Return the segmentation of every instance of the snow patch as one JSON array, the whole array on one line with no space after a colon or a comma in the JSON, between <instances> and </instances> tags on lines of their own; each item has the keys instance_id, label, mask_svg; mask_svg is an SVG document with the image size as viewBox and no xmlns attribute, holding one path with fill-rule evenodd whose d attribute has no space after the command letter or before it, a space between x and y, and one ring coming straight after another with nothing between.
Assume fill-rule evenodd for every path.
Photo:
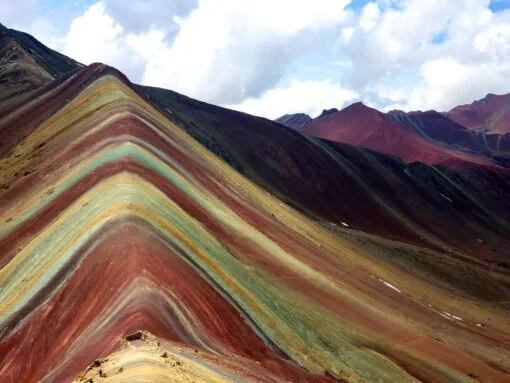
<instances>
[{"instance_id":1,"label":"snow patch","mask_svg":"<svg viewBox=\"0 0 510 383\"><path fill-rule=\"evenodd\" d=\"M453 200L442 193L439 194L443 197L443 198L447 200L451 203L453 203Z\"/></svg>"},{"instance_id":2,"label":"snow patch","mask_svg":"<svg viewBox=\"0 0 510 383\"><path fill-rule=\"evenodd\" d=\"M379 281L386 285L388 287L400 293L402 293L401 290L400 290L391 284L381 279L379 279Z\"/></svg>"},{"instance_id":3,"label":"snow patch","mask_svg":"<svg viewBox=\"0 0 510 383\"><path fill-rule=\"evenodd\" d=\"M449 320L454 320L463 321L463 319L450 313L443 311L440 314L440 315Z\"/></svg>"},{"instance_id":4,"label":"snow patch","mask_svg":"<svg viewBox=\"0 0 510 383\"><path fill-rule=\"evenodd\" d=\"M279 201L279 205L284 208L287 209L289 208L284 204L280 202Z\"/></svg>"}]
</instances>

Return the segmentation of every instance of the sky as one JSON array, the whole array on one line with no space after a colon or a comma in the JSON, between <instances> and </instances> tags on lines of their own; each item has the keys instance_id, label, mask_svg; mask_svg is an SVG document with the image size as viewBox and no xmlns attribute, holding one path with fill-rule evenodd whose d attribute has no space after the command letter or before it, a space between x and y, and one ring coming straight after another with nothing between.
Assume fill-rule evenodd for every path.
<instances>
[{"instance_id":1,"label":"sky","mask_svg":"<svg viewBox=\"0 0 510 383\"><path fill-rule=\"evenodd\" d=\"M273 119L287 113L307 113L313 117L332 107L341 108L358 101L381 110L445 110L482 98L488 93L510 93L510 0L274 0L0 0L0 22L8 27L28 32L47 45L85 64L100 62L116 67L127 75L133 82L170 89L201 100Z\"/></svg>"}]
</instances>

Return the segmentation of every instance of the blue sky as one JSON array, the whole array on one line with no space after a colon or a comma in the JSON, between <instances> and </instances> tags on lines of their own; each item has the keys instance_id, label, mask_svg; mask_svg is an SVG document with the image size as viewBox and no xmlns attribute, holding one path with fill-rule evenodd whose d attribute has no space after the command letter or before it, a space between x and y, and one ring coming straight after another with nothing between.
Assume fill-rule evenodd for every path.
<instances>
[{"instance_id":1,"label":"blue sky","mask_svg":"<svg viewBox=\"0 0 510 383\"><path fill-rule=\"evenodd\" d=\"M285 113L304 112L315 115L325 108L342 107L359 100L379 109L430 109L443 110L484 97L488 93L509 93L510 86L510 0L315 0L310 3L291 0L132 0L128 3L122 0L18 0L0 8L0 21L7 26L27 31L48 45L86 64L98 61L117 67L135 82L169 88L199 99L272 118Z\"/></svg>"},{"instance_id":2,"label":"blue sky","mask_svg":"<svg viewBox=\"0 0 510 383\"><path fill-rule=\"evenodd\" d=\"M492 0L489 4L490 9L495 12L504 10L510 8L510 0ZM354 1L348 6L357 11L361 10L365 5L371 1L372 0L356 0Z\"/></svg>"},{"instance_id":3,"label":"blue sky","mask_svg":"<svg viewBox=\"0 0 510 383\"><path fill-rule=\"evenodd\" d=\"M510 0L492 0L489 5L490 9L495 12L502 11L507 9L510 8Z\"/></svg>"}]
</instances>

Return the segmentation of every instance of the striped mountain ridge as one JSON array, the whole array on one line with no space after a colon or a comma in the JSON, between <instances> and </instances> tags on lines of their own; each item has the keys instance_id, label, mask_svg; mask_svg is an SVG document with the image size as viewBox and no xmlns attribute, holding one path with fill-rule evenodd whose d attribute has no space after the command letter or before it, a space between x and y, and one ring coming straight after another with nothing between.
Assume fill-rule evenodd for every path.
<instances>
[{"instance_id":1,"label":"striped mountain ridge","mask_svg":"<svg viewBox=\"0 0 510 383\"><path fill-rule=\"evenodd\" d=\"M401 160L348 145L336 144L303 135L266 120L195 101L169 91L134 86L121 72L100 63L66 73L10 101L0 114L0 382L183 381L324 382L505 382L510 372L510 349L508 256L510 205L506 198L510 185L508 176L480 168L454 170L420 164L405 164ZM302 193L316 188L312 197Z\"/></svg>"},{"instance_id":2,"label":"striped mountain ridge","mask_svg":"<svg viewBox=\"0 0 510 383\"><path fill-rule=\"evenodd\" d=\"M169 119L252 181L307 215L339 225L348 221L350 226L370 233L436 249L439 243L447 244L439 248L452 252L451 245L478 259L483 258L492 263L499 263L498 256L502 238L506 241L510 210L510 204L502 191L508 188L507 179L472 166L454 171L437 166L426 167L419 163L403 164L397 160L349 145L337 144L304 136L268 120L201 102L168 90L136 85L137 92L150 101ZM65 63L73 63L75 71L80 64L45 47L31 36L9 29L12 34L30 37L20 40L26 51L33 55L34 49L29 48L34 44L49 55L44 61L58 63L57 68L63 68ZM14 129L38 123L25 116ZM322 117L326 118L339 111L333 109L323 111ZM490 255L487 254L487 243L495 242ZM457 229L446 223L455 216ZM373 189L383 194L380 198L373 198ZM454 207L442 194L455 201ZM483 236L484 244L480 245L479 236ZM65 66L58 76L69 70ZM58 82L67 77L57 77ZM42 105L45 110L49 110L48 105ZM36 90L31 97L37 97ZM0 151L3 144L0 138Z\"/></svg>"},{"instance_id":3,"label":"striped mountain ridge","mask_svg":"<svg viewBox=\"0 0 510 383\"><path fill-rule=\"evenodd\" d=\"M48 93L62 91L69 102L59 111L43 111L53 115L29 134L3 161L15 179L22 169L24 177L12 182L3 174L10 184L2 199L2 228L1 317L3 366L0 373L4 381L66 380L79 372L103 352L117 346L122 336L143 328L167 340L184 340L204 351L238 355L275 364L279 376L292 379L309 373L281 359L281 351L270 351L249 326L243 308L232 305L224 295L239 294L247 298L246 310L253 299L251 291L257 284L255 276L247 277L247 264L228 277L221 262L236 260L203 225L221 231L236 223L240 234L250 228L221 199L233 200L234 206L241 203L236 195L229 195L229 183L219 183L212 175L221 171L221 164L167 121L137 95L119 73L101 65L94 65L75 74L37 99L24 113L38 112L38 103L46 104ZM251 287L232 284L233 292L223 291L231 277L240 278ZM20 337L41 341L41 347L19 342ZM204 190L203 182L216 191L217 195ZM268 238L263 246L272 246L284 253ZM239 247L248 249L256 244L248 241ZM82 355L95 355L85 363ZM19 357L31 353L30 361ZM260 310L264 307L252 303L251 307ZM315 370L320 371L319 366L310 361ZM17 359L18 365L7 363ZM61 318L63 306L67 310Z\"/></svg>"},{"instance_id":4,"label":"striped mountain ridge","mask_svg":"<svg viewBox=\"0 0 510 383\"><path fill-rule=\"evenodd\" d=\"M298 128L311 121L312 121L312 119L309 115L302 113L298 113L294 114L286 114L282 116L275 120L277 122L283 125L290 127L294 129Z\"/></svg>"},{"instance_id":5,"label":"striped mountain ridge","mask_svg":"<svg viewBox=\"0 0 510 383\"><path fill-rule=\"evenodd\" d=\"M191 369L203 357L211 360L205 381L219 379L218 364L235 380L276 381L327 381L334 378L349 381L400 381L462 379L473 371L486 379L501 380L505 375L506 317L496 309L483 308L402 273L394 265L381 263L354 243L341 238L289 208L235 172L162 115L133 89L124 76L101 64L89 66L41 92L18 117L15 112L2 118L2 131L27 116L40 121L40 114L51 115L27 131L13 130L11 140L16 143L0 164L5 185L1 201L1 312L0 375L4 381L67 381L96 359L106 358L113 352L130 353L131 343L119 350L119 344L127 335L143 330L153 334L170 353L185 353L175 341L198 349L191 357L175 357ZM134 381L145 367L150 378L152 361L136 353L123 367L108 373ZM242 360L255 366L248 371L222 364L222 355L234 366ZM500 273L501 283L508 285L507 275ZM406 320L396 314L405 306Z\"/></svg>"},{"instance_id":6,"label":"striped mountain ridge","mask_svg":"<svg viewBox=\"0 0 510 383\"><path fill-rule=\"evenodd\" d=\"M336 143L301 134L272 121L201 102L165 89L137 86L166 116L241 173L269 192L310 217L337 225L348 223L350 227L379 236L450 253L458 252L476 260L495 264L506 261L507 256L502 245L508 243L510 207L505 191L510 187L508 176L491 171L481 166L453 169L416 162L407 164L399 159L347 144Z\"/></svg>"}]
</instances>

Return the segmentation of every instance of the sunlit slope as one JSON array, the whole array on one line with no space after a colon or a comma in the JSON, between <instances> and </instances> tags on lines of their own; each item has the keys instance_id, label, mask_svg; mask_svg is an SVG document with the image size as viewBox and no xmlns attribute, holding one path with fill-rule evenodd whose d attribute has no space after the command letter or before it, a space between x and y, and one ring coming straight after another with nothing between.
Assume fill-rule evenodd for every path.
<instances>
[{"instance_id":1,"label":"sunlit slope","mask_svg":"<svg viewBox=\"0 0 510 383\"><path fill-rule=\"evenodd\" d=\"M159 380L246 381L310 381L387 382L428 381L432 382L505 381L510 370L510 330L508 321L509 275L498 268L489 271L482 265L394 242L393 253L425 254L445 264L445 274L457 270L476 288L455 280L449 284L423 276L379 254L391 248L376 238L364 243L349 229L327 228L307 218L254 185L160 114L117 71L96 63L48 87L20 109L2 117L0 132L9 132L0 162L1 193L0 200L0 381L5 382L68 381L93 374L95 381ZM130 341L125 338L143 329L151 340ZM105 357L104 370L86 367Z\"/></svg>"}]
</instances>

